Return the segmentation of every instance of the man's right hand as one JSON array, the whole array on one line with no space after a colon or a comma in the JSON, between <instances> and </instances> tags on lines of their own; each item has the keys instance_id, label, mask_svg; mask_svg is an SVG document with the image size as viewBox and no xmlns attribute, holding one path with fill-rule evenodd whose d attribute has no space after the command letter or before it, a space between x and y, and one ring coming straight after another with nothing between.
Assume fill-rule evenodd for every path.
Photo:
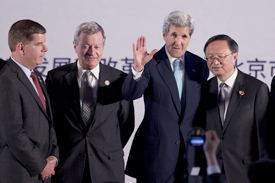
<instances>
[{"instance_id":1,"label":"man's right hand","mask_svg":"<svg viewBox=\"0 0 275 183\"><path fill-rule=\"evenodd\" d=\"M207 165L210 166L214 165L218 165L216 155L216 151L220 142L220 141L217 135L216 131L212 130L208 130L210 131L206 131L205 134L206 139L205 143L203 147L205 154L206 159L207 161Z\"/></svg>"},{"instance_id":2,"label":"man's right hand","mask_svg":"<svg viewBox=\"0 0 275 183\"><path fill-rule=\"evenodd\" d=\"M46 159L47 161L46 167L44 169L40 174L41 179L44 180L50 178L51 178L51 176L55 174L54 168L55 168L57 161L55 158L50 156L51 157L49 157Z\"/></svg>"},{"instance_id":3,"label":"man's right hand","mask_svg":"<svg viewBox=\"0 0 275 183\"><path fill-rule=\"evenodd\" d=\"M145 36L140 36L137 40L137 44L135 45L134 43L133 46L134 62L133 67L135 71L140 72L142 71L145 65L146 64L151 60L153 56L158 50L156 49L152 50L150 54L149 52L148 54L146 44L146 40Z\"/></svg>"}]
</instances>

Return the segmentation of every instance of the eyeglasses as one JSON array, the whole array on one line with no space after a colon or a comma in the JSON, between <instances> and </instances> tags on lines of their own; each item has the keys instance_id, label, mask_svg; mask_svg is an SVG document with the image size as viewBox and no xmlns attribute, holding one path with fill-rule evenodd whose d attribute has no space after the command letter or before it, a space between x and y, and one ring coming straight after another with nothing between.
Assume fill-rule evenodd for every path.
<instances>
[{"instance_id":1,"label":"eyeglasses","mask_svg":"<svg viewBox=\"0 0 275 183\"><path fill-rule=\"evenodd\" d=\"M225 60L225 58L234 53L236 52L233 52L229 54L224 56L210 57L205 57L205 58L207 62L212 63L215 59L219 62L223 63Z\"/></svg>"}]
</instances>

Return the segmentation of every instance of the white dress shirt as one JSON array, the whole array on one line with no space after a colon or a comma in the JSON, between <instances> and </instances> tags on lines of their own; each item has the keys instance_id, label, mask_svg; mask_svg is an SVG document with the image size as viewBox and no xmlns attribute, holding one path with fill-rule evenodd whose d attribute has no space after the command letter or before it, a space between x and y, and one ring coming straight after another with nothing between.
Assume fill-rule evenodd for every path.
<instances>
[{"instance_id":1,"label":"white dress shirt","mask_svg":"<svg viewBox=\"0 0 275 183\"><path fill-rule=\"evenodd\" d=\"M226 93L225 104L224 119L225 119L228 107L230 100L230 99L232 92L233 87L238 73L238 69L237 68L233 68L235 69L233 74L224 82L226 84L225 89ZM220 92L220 87L219 87L222 82L222 81L219 80L217 76L218 86L218 97Z\"/></svg>"}]
</instances>

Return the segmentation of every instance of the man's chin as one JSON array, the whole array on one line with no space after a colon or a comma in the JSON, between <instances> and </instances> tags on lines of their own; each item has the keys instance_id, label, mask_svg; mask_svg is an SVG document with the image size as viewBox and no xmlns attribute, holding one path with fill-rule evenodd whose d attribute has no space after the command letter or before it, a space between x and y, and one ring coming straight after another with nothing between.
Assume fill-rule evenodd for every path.
<instances>
[{"instance_id":1,"label":"man's chin","mask_svg":"<svg viewBox=\"0 0 275 183\"><path fill-rule=\"evenodd\" d=\"M181 51L173 51L175 52L169 53L172 57L177 58L179 58L183 56L185 54Z\"/></svg>"}]
</instances>

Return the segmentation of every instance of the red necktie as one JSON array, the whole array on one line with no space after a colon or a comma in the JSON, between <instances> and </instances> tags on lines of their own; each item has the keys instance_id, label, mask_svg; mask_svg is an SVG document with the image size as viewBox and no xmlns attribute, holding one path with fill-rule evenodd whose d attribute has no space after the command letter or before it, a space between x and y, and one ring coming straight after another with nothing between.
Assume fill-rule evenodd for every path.
<instances>
[{"instance_id":1,"label":"red necktie","mask_svg":"<svg viewBox=\"0 0 275 183\"><path fill-rule=\"evenodd\" d=\"M36 88L38 92L39 97L46 111L46 105L44 97L43 92L40 85L37 77L35 73L33 72L31 72L31 76L30 77L32 78Z\"/></svg>"}]
</instances>

